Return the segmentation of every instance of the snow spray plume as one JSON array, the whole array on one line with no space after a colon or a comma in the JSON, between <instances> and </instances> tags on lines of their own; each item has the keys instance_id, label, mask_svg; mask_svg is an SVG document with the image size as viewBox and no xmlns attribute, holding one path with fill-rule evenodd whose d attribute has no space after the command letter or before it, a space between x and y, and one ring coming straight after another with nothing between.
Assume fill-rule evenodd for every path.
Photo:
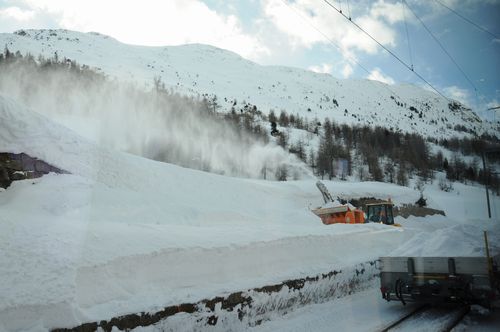
<instances>
[{"instance_id":1,"label":"snow spray plume","mask_svg":"<svg viewBox=\"0 0 500 332\"><path fill-rule=\"evenodd\" d=\"M172 163L187 167L226 175L256 178L278 179L284 175L298 179L313 177L311 173L300 160L272 142L267 144L250 135L214 114L210 115L208 110L200 100L156 89L148 92L133 85L109 80L102 75L71 62L57 63L41 59L36 62L29 57L0 61L0 92L74 130L83 136L105 146L125 151L149 158Z\"/></svg>"}]
</instances>

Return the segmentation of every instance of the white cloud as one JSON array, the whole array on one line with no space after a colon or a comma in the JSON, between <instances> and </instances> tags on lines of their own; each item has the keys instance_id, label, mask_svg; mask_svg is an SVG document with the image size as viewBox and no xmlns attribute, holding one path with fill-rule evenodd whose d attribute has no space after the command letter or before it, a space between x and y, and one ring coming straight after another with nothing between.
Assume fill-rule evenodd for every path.
<instances>
[{"instance_id":1,"label":"white cloud","mask_svg":"<svg viewBox=\"0 0 500 332\"><path fill-rule=\"evenodd\" d=\"M367 78L371 80L374 80L382 82L382 83L391 84L391 85L395 83L394 79L389 76L383 74L381 70L379 68L375 68L375 69L371 71Z\"/></svg>"},{"instance_id":2,"label":"white cloud","mask_svg":"<svg viewBox=\"0 0 500 332\"><path fill-rule=\"evenodd\" d=\"M150 46L175 45L190 43L204 43L231 50L247 58L256 59L271 52L257 38L244 32L239 19L233 15L223 15L211 9L200 0L181 0L159 1L151 0L135 1L113 0L106 1L94 0L76 1L54 0L23 0L24 5L37 12L55 16L60 27L73 30L84 31L95 31L112 36L123 42Z\"/></svg>"},{"instance_id":3,"label":"white cloud","mask_svg":"<svg viewBox=\"0 0 500 332\"><path fill-rule=\"evenodd\" d=\"M331 42L339 48L345 59L347 54L351 54L355 50L371 54L377 53L380 49L373 40L334 10L323 2L311 0L297 0L292 2L277 0L261 0L264 14L288 39L293 48L310 48L317 44L327 44ZM396 46L396 30L390 27L386 21L393 23L399 21L402 14L401 6L388 4L382 1L378 1L368 11L359 4L353 3L351 12L358 11L365 13L352 19L367 31L382 44L389 46ZM385 13L384 9L396 11L394 13Z\"/></svg>"},{"instance_id":4,"label":"white cloud","mask_svg":"<svg viewBox=\"0 0 500 332\"><path fill-rule=\"evenodd\" d=\"M280 0L263 0L262 3L264 15L274 24L276 28L287 36L290 44L293 48L302 47L310 48L316 43L325 42L325 37L321 35L321 33L305 21L307 19L313 19L309 16L312 11L307 11L306 8L314 9L314 6L310 6L309 1L300 0L295 3L288 6Z\"/></svg>"},{"instance_id":5,"label":"white cloud","mask_svg":"<svg viewBox=\"0 0 500 332\"><path fill-rule=\"evenodd\" d=\"M470 105L469 101L470 95L469 91L465 89L461 88L457 86L448 86L443 89L443 90L445 94L453 99L458 101L465 105Z\"/></svg>"},{"instance_id":6,"label":"white cloud","mask_svg":"<svg viewBox=\"0 0 500 332\"><path fill-rule=\"evenodd\" d=\"M261 8L260 16L252 17L252 23L245 26L236 14L223 14L210 8L201 0L171 0L167 1L151 0L136 1L128 0L72 0L9 0L15 9L8 9L8 15L27 20L21 26L40 26L35 22L54 22L51 27L58 27L86 32L95 31L111 36L125 43L156 46L192 43L204 43L231 50L247 58L258 61L275 55L313 47L319 44L328 45L331 41L337 45L345 61L356 57L356 52L374 54L380 51L379 46L347 20L323 2L314 0L264 0L254 1L254 5ZM351 12L361 13L352 20L372 33L383 45L394 46L396 41L396 31L390 25L401 19L401 5L378 0L365 7L365 3L351 3ZM344 76L351 75L347 69L342 72ZM232 13L238 13L233 10L228 11Z\"/></svg>"},{"instance_id":7,"label":"white cloud","mask_svg":"<svg viewBox=\"0 0 500 332\"><path fill-rule=\"evenodd\" d=\"M9 7L2 9L0 9L0 18L7 19L13 19L19 21L26 21L30 20L34 17L35 13L34 11L30 10L23 10L19 7L13 6L14 7Z\"/></svg>"},{"instance_id":8,"label":"white cloud","mask_svg":"<svg viewBox=\"0 0 500 332\"><path fill-rule=\"evenodd\" d=\"M331 64L323 63L323 64L315 66L310 66L308 69L314 72L321 73L331 73L332 71L333 66Z\"/></svg>"},{"instance_id":9,"label":"white cloud","mask_svg":"<svg viewBox=\"0 0 500 332\"><path fill-rule=\"evenodd\" d=\"M400 2L396 3L387 3L383 0L378 0L373 6L370 12L372 17L376 18L381 17L385 18L389 23L393 24L404 20L405 16L404 7L403 3Z\"/></svg>"},{"instance_id":10,"label":"white cloud","mask_svg":"<svg viewBox=\"0 0 500 332\"><path fill-rule=\"evenodd\" d=\"M379 19L369 16L363 16L357 20L357 24L370 33L370 35L384 46L396 46L396 31ZM348 35L343 39L345 44L363 51L370 54L374 54L378 52L379 46L368 36L359 30L350 30Z\"/></svg>"}]
</instances>

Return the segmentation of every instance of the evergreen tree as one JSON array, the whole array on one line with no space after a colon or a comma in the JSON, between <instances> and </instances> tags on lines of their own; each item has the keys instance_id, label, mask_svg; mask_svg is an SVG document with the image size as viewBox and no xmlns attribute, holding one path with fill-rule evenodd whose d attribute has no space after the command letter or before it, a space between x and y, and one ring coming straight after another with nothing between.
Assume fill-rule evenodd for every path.
<instances>
[{"instance_id":1,"label":"evergreen tree","mask_svg":"<svg viewBox=\"0 0 500 332\"><path fill-rule=\"evenodd\" d=\"M277 144L282 147L282 148L286 150L288 145L288 136L283 132L279 132L279 134L277 136Z\"/></svg>"},{"instance_id":2,"label":"evergreen tree","mask_svg":"<svg viewBox=\"0 0 500 332\"><path fill-rule=\"evenodd\" d=\"M395 178L395 172L394 165L392 161L387 161L385 164L384 168L384 172L386 175L390 183L394 183L395 181L394 176Z\"/></svg>"},{"instance_id":3,"label":"evergreen tree","mask_svg":"<svg viewBox=\"0 0 500 332\"><path fill-rule=\"evenodd\" d=\"M274 123L272 122L276 123L278 120L274 112L274 110L271 110L269 114L269 122Z\"/></svg>"},{"instance_id":4,"label":"evergreen tree","mask_svg":"<svg viewBox=\"0 0 500 332\"><path fill-rule=\"evenodd\" d=\"M288 169L286 165L279 165L281 166L277 167L275 174L275 178L279 181L287 181L288 173Z\"/></svg>"},{"instance_id":5,"label":"evergreen tree","mask_svg":"<svg viewBox=\"0 0 500 332\"><path fill-rule=\"evenodd\" d=\"M365 167L363 165L359 165L357 168L357 174L360 181L365 181L367 177L366 174Z\"/></svg>"},{"instance_id":6,"label":"evergreen tree","mask_svg":"<svg viewBox=\"0 0 500 332\"><path fill-rule=\"evenodd\" d=\"M408 184L408 179L406 165L403 161L400 165L396 178L397 184L401 186L407 186Z\"/></svg>"},{"instance_id":7,"label":"evergreen tree","mask_svg":"<svg viewBox=\"0 0 500 332\"><path fill-rule=\"evenodd\" d=\"M311 148L309 151L309 155L308 160L309 166L312 168L313 172L314 173L315 173L316 163L316 156L313 149Z\"/></svg>"},{"instance_id":8,"label":"evergreen tree","mask_svg":"<svg viewBox=\"0 0 500 332\"><path fill-rule=\"evenodd\" d=\"M441 150L439 150L436 155L435 157L435 161L434 166L439 171L443 169L444 165L444 160L443 155Z\"/></svg>"},{"instance_id":9,"label":"evergreen tree","mask_svg":"<svg viewBox=\"0 0 500 332\"><path fill-rule=\"evenodd\" d=\"M4 50L4 57L7 61L8 60L12 57L12 54L8 48L7 45L5 45Z\"/></svg>"},{"instance_id":10,"label":"evergreen tree","mask_svg":"<svg viewBox=\"0 0 500 332\"><path fill-rule=\"evenodd\" d=\"M372 153L368 155L367 160L369 171L374 181L381 181L383 180L383 176L382 171L380 168L379 162L377 157Z\"/></svg>"},{"instance_id":11,"label":"evergreen tree","mask_svg":"<svg viewBox=\"0 0 500 332\"><path fill-rule=\"evenodd\" d=\"M444 158L443 165L444 166L442 166L445 171L447 171L449 166L449 163L447 158Z\"/></svg>"},{"instance_id":12,"label":"evergreen tree","mask_svg":"<svg viewBox=\"0 0 500 332\"><path fill-rule=\"evenodd\" d=\"M281 133L277 130L277 125L275 121L272 121L270 122L271 126L271 132L270 132L272 136L276 136Z\"/></svg>"},{"instance_id":13,"label":"evergreen tree","mask_svg":"<svg viewBox=\"0 0 500 332\"><path fill-rule=\"evenodd\" d=\"M284 127L288 127L289 125L289 118L287 114L284 110L282 110L279 117L279 122L280 126Z\"/></svg>"},{"instance_id":14,"label":"evergreen tree","mask_svg":"<svg viewBox=\"0 0 500 332\"><path fill-rule=\"evenodd\" d=\"M295 154L300 159L305 162L307 161L306 152L304 147L304 143L301 138L296 144L295 144L291 146L289 150L290 152Z\"/></svg>"}]
</instances>

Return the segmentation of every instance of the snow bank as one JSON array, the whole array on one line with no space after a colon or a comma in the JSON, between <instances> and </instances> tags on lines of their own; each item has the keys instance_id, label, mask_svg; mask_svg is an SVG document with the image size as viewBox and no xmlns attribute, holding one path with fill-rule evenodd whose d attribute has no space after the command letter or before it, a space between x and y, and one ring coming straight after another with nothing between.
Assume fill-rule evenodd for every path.
<instances>
[{"instance_id":1,"label":"snow bank","mask_svg":"<svg viewBox=\"0 0 500 332\"><path fill-rule=\"evenodd\" d=\"M0 249L5 255L0 256L0 320L8 330L76 325L87 320L105 319L117 315L205 297L326 271L373 259L401 241L403 234L400 230L378 225L339 225L333 228L325 227L306 206L320 203L321 197L313 181L283 183L236 179L182 168L95 146L71 131L0 96L0 150L10 152L24 152L69 171L72 174L58 175L52 174L38 179L15 182L0 194ZM64 316L54 312L66 312Z\"/></svg>"},{"instance_id":2,"label":"snow bank","mask_svg":"<svg viewBox=\"0 0 500 332\"><path fill-rule=\"evenodd\" d=\"M486 253L484 238L484 231L487 231L490 252L494 254L500 254L500 223L496 220L475 220L457 224L457 222L441 216L431 216L424 218L411 217L407 220L401 221L401 223L406 230L416 234L407 242L394 251L391 255L398 256L478 256L485 257Z\"/></svg>"}]
</instances>

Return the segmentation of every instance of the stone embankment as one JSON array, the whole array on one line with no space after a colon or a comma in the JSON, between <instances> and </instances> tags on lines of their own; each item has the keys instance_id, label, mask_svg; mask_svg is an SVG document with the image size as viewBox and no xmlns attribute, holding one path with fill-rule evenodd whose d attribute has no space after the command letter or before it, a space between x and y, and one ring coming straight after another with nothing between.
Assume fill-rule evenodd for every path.
<instances>
[{"instance_id":1,"label":"stone embankment","mask_svg":"<svg viewBox=\"0 0 500 332\"><path fill-rule=\"evenodd\" d=\"M37 178L49 173L67 174L67 172L49 164L42 160L30 156L24 153L17 154L13 153L0 152L0 187L5 188L9 187L13 181Z\"/></svg>"}]
</instances>

